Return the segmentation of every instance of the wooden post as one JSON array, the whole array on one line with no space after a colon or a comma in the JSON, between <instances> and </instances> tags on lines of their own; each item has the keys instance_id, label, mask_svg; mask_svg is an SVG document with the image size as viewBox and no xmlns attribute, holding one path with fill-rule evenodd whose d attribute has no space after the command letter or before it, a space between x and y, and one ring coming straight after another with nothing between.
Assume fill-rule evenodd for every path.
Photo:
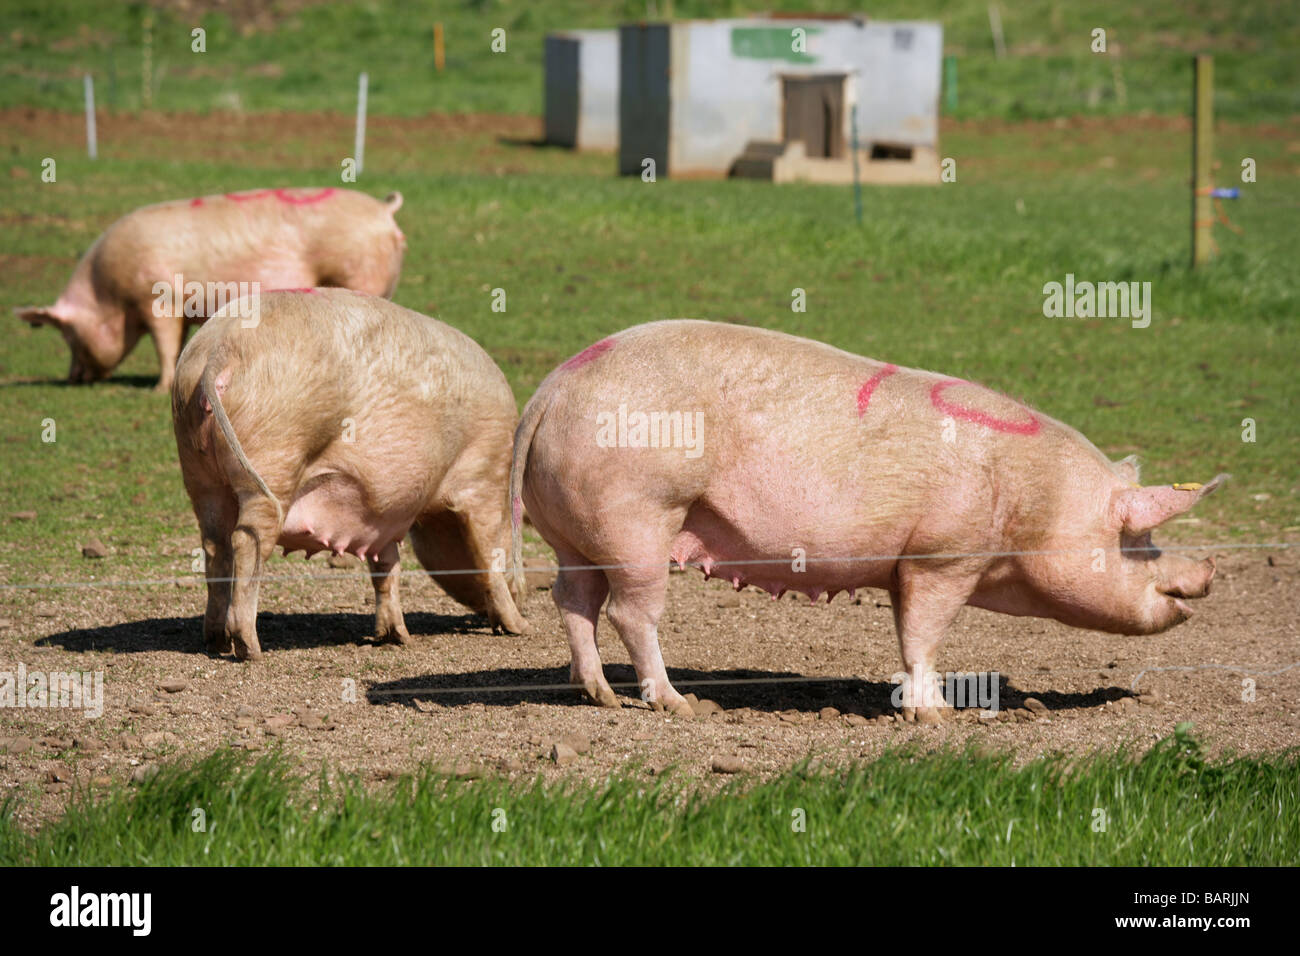
<instances>
[{"instance_id":1,"label":"wooden post","mask_svg":"<svg viewBox=\"0 0 1300 956\"><path fill-rule=\"evenodd\" d=\"M437 72L443 72L445 65L445 57L443 24L440 22L436 22L433 28L434 56L435 68Z\"/></svg>"},{"instance_id":2,"label":"wooden post","mask_svg":"<svg viewBox=\"0 0 1300 956\"><path fill-rule=\"evenodd\" d=\"M1212 185L1213 131L1213 56L1199 55L1194 58L1194 75L1192 183L1192 268L1208 263L1211 256L1213 212L1211 192Z\"/></svg>"}]
</instances>

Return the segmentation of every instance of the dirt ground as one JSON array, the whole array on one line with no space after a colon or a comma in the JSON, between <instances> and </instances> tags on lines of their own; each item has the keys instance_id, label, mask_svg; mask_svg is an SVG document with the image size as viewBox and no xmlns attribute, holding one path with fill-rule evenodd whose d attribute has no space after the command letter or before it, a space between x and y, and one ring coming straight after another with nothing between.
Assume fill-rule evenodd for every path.
<instances>
[{"instance_id":1,"label":"dirt ground","mask_svg":"<svg viewBox=\"0 0 1300 956\"><path fill-rule=\"evenodd\" d=\"M0 670L104 672L104 713L98 720L72 709L0 709L0 797L18 792L21 819L31 824L58 812L78 783L99 787L146 774L157 761L230 747L259 751L282 746L309 767L323 763L380 780L429 761L454 774L598 778L622 769L649 775L675 769L707 784L724 778L713 772L715 758L734 758L743 772L765 777L807 757L835 765L905 742L960 745L972 737L1024 759L1049 751L1083 752L1127 743L1141 748L1187 720L1214 750L1259 751L1292 746L1300 739L1300 586L1300 561L1293 552L1225 551L1213 591L1190 621L1162 635L1137 639L1076 630L1051 622L964 609L941 652L941 670L999 672L999 716L988 720L972 708L952 712L940 727L908 722L890 705L890 676L900 668L886 594L869 590L829 606L706 582L695 571L673 574L660 639L674 686L720 705L718 712L689 719L666 717L635 698L626 652L605 621L600 626L607 674L625 696L622 710L600 709L555 686L567 680L568 651L554 607L544 588L530 588L525 605L535 633L522 637L495 635L418 573L408 572L403 595L412 646L371 644L370 587L358 571L330 570L323 559L273 562L270 574L317 576L264 583L258 630L267 656L252 665L206 655L199 632L205 590L199 580L120 589L0 593ZM551 748L562 740L580 753L557 766ZM1253 702L1242 691L1247 675L1257 682Z\"/></svg>"}]
</instances>

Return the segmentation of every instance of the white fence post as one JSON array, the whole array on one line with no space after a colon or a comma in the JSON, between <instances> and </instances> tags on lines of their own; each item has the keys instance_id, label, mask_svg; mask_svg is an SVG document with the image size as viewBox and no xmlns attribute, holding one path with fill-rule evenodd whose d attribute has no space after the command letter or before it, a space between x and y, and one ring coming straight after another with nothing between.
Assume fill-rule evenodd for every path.
<instances>
[{"instance_id":1,"label":"white fence post","mask_svg":"<svg viewBox=\"0 0 1300 956\"><path fill-rule=\"evenodd\" d=\"M368 76L367 72L361 72L359 82L354 156L356 164L356 172L359 177L362 172L363 168L368 84Z\"/></svg>"},{"instance_id":2,"label":"white fence post","mask_svg":"<svg viewBox=\"0 0 1300 956\"><path fill-rule=\"evenodd\" d=\"M91 75L88 73L84 75L84 90L86 122L87 147L89 158L94 161L97 157L97 139L93 80Z\"/></svg>"}]
</instances>

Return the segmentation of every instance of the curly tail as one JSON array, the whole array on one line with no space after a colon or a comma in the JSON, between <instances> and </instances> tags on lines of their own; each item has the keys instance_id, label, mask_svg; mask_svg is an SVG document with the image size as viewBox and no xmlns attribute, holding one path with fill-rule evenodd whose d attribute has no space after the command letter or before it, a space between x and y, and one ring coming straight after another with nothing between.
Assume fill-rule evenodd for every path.
<instances>
[{"instance_id":1,"label":"curly tail","mask_svg":"<svg viewBox=\"0 0 1300 956\"><path fill-rule=\"evenodd\" d=\"M221 401L220 391L216 386L219 365L224 364L214 358L206 365L200 381L200 393L206 404L210 406L219 432L245 472L252 478L260 492L272 501L275 506L277 515L277 526L281 526L285 518L282 505L246 457L241 445Z\"/></svg>"},{"instance_id":2,"label":"curly tail","mask_svg":"<svg viewBox=\"0 0 1300 956\"><path fill-rule=\"evenodd\" d=\"M509 487L509 506L511 518L511 577L518 594L524 593L524 577L522 553L522 523L523 515L522 488L528 456L533 438L548 405L545 387L547 383L543 381L526 406L515 432Z\"/></svg>"}]
</instances>

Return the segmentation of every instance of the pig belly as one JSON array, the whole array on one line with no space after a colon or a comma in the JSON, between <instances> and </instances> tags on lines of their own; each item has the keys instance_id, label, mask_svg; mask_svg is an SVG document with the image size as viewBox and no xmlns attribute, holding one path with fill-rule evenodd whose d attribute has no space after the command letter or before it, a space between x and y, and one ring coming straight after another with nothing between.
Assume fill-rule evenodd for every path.
<instances>
[{"instance_id":1,"label":"pig belly","mask_svg":"<svg viewBox=\"0 0 1300 956\"><path fill-rule=\"evenodd\" d=\"M842 590L851 594L859 587L891 587L898 555L906 540L893 529L853 527L850 521L837 525L836 520L819 511L818 523L825 522L826 527L810 528L807 513L795 513L773 506L760 515L759 508L744 506L724 509L698 502L688 513L681 531L674 537L669 558L680 565L695 564L702 568L706 577L722 577L738 589L753 585L778 597L787 591L802 592L815 601L824 593L832 597Z\"/></svg>"},{"instance_id":2,"label":"pig belly","mask_svg":"<svg viewBox=\"0 0 1300 956\"><path fill-rule=\"evenodd\" d=\"M370 506L365 489L356 479L336 473L317 476L303 485L290 506L277 542L287 553L301 549L309 555L321 550L355 554L363 559L378 555L389 545L401 541L416 517L416 508L391 510L381 515Z\"/></svg>"}]
</instances>

